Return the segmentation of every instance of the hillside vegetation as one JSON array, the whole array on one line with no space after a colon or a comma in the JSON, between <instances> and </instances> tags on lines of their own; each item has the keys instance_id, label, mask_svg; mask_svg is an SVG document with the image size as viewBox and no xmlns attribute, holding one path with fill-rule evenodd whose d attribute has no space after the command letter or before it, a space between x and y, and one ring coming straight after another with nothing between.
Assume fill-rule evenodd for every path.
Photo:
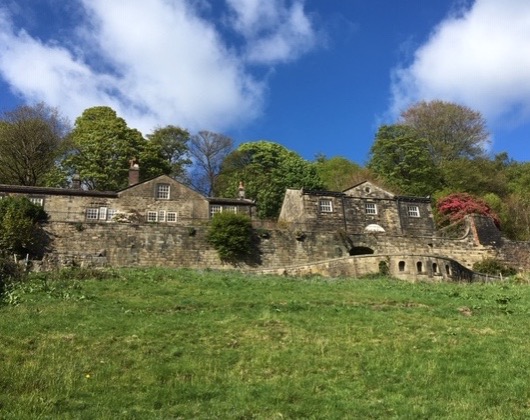
<instances>
[{"instance_id":1,"label":"hillside vegetation","mask_svg":"<svg viewBox=\"0 0 530 420\"><path fill-rule=\"evenodd\" d=\"M6 289L0 309L2 345L0 349L0 418L7 419L139 418L143 419L284 418L525 418L530 415L530 391L527 374L530 363L526 353L530 345L530 286L508 282L487 284L409 283L391 279L343 279L260 277L231 272L151 269L98 272L70 270L52 274L34 274L30 280Z\"/></svg>"}]
</instances>

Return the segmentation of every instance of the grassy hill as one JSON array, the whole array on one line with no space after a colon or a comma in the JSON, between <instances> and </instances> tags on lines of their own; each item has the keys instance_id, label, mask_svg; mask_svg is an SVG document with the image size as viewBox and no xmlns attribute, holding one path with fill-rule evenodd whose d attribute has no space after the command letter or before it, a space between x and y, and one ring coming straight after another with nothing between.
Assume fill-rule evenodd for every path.
<instances>
[{"instance_id":1,"label":"grassy hill","mask_svg":"<svg viewBox=\"0 0 530 420\"><path fill-rule=\"evenodd\" d=\"M508 283L487 284L410 283L389 279L344 279L252 277L232 272L151 269L92 272L74 270L53 274L37 274L21 286L8 291L0 308L0 419L166 419L171 418L194 419L229 418L249 419L314 418L526 418L530 416L530 388L528 384L530 337L530 286Z\"/></svg>"}]
</instances>

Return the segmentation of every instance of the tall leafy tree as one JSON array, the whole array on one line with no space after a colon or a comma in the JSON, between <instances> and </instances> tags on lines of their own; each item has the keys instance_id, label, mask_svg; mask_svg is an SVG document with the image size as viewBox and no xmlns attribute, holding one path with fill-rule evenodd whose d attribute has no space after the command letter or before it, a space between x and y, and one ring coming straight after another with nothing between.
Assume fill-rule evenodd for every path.
<instances>
[{"instance_id":1,"label":"tall leafy tree","mask_svg":"<svg viewBox=\"0 0 530 420\"><path fill-rule=\"evenodd\" d=\"M276 143L267 141L256 141L242 144L224 160L217 186L219 194L226 197L237 197L239 182L244 182L247 198L257 200L258 216L262 218L276 218L279 214L286 188L295 188L322 189L324 186L318 175L314 165L305 160L296 153Z\"/></svg>"},{"instance_id":2,"label":"tall leafy tree","mask_svg":"<svg viewBox=\"0 0 530 420\"><path fill-rule=\"evenodd\" d=\"M410 126L417 132L418 136L426 140L428 148L436 165L459 158L471 158L484 157L486 153L486 147L489 141L489 134L486 127L486 122L481 113L463 105L439 100L418 102L402 112L400 124Z\"/></svg>"},{"instance_id":3,"label":"tall leafy tree","mask_svg":"<svg viewBox=\"0 0 530 420\"><path fill-rule=\"evenodd\" d=\"M208 131L201 131L190 138L189 147L189 152L193 160L194 167L191 174L191 184L194 188L208 196L213 194L216 181L221 169L221 166L224 160L233 149L233 140L229 137L216 133Z\"/></svg>"},{"instance_id":4,"label":"tall leafy tree","mask_svg":"<svg viewBox=\"0 0 530 420\"><path fill-rule=\"evenodd\" d=\"M180 177L184 174L186 167L192 162L188 157L189 147L188 143L190 138L189 132L182 128L172 125L156 128L152 134L147 135L150 145L154 150L170 167L169 174L173 177Z\"/></svg>"},{"instance_id":5,"label":"tall leafy tree","mask_svg":"<svg viewBox=\"0 0 530 420\"><path fill-rule=\"evenodd\" d=\"M75 125L70 137L72 151L64 160L64 165L70 172L79 174L84 185L87 189L108 190L117 190L127 186L129 163L134 157L140 161L140 167L141 179L171 172L171 166L158 143L146 140L139 131L128 127L124 119L120 118L112 108L103 106L86 109L76 120Z\"/></svg>"},{"instance_id":6,"label":"tall leafy tree","mask_svg":"<svg viewBox=\"0 0 530 420\"><path fill-rule=\"evenodd\" d=\"M314 163L318 176L322 181L326 189L333 191L342 191L356 184L365 180L370 177L366 169L342 156L337 156L329 158L323 155L318 155Z\"/></svg>"},{"instance_id":7,"label":"tall leafy tree","mask_svg":"<svg viewBox=\"0 0 530 420\"><path fill-rule=\"evenodd\" d=\"M444 186L446 190L458 192L466 192L474 195L481 196L488 193L493 193L502 197L507 194L506 164L501 154L492 159L480 157L474 159L460 158L445 162L440 166L444 182Z\"/></svg>"},{"instance_id":8,"label":"tall leafy tree","mask_svg":"<svg viewBox=\"0 0 530 420\"><path fill-rule=\"evenodd\" d=\"M32 105L24 105L4 113L0 121L0 183L4 183L33 186L46 184L47 174L54 169L56 160L62 152L64 144L63 140L70 129L67 119L60 114L58 110L43 103Z\"/></svg>"},{"instance_id":9,"label":"tall leafy tree","mask_svg":"<svg viewBox=\"0 0 530 420\"><path fill-rule=\"evenodd\" d=\"M368 166L385 184L396 189L404 194L423 196L432 195L441 185L441 175L434 164L433 159L427 148L427 141L417 135L416 131L410 127L403 125L384 125L379 128L373 145L370 152L370 158Z\"/></svg>"}]
</instances>

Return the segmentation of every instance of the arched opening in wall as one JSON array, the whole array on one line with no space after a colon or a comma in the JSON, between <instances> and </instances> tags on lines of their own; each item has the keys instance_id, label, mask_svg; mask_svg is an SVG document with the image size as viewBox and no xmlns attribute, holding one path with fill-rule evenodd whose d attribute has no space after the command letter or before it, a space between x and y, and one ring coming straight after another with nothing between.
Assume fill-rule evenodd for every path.
<instances>
[{"instance_id":1,"label":"arched opening in wall","mask_svg":"<svg viewBox=\"0 0 530 420\"><path fill-rule=\"evenodd\" d=\"M405 261L399 261L398 266L399 271L401 272L405 271L406 264Z\"/></svg>"},{"instance_id":2,"label":"arched opening in wall","mask_svg":"<svg viewBox=\"0 0 530 420\"><path fill-rule=\"evenodd\" d=\"M423 266L421 261L418 261L416 265L417 269L418 274L423 272Z\"/></svg>"},{"instance_id":3,"label":"arched opening in wall","mask_svg":"<svg viewBox=\"0 0 530 420\"><path fill-rule=\"evenodd\" d=\"M432 266L433 275L434 274L439 274L438 266L437 263L433 263Z\"/></svg>"},{"instance_id":4,"label":"arched opening in wall","mask_svg":"<svg viewBox=\"0 0 530 420\"><path fill-rule=\"evenodd\" d=\"M365 255L374 254L374 250L368 247L364 247L360 246L358 247L354 247L350 248L349 253L350 256Z\"/></svg>"}]
</instances>

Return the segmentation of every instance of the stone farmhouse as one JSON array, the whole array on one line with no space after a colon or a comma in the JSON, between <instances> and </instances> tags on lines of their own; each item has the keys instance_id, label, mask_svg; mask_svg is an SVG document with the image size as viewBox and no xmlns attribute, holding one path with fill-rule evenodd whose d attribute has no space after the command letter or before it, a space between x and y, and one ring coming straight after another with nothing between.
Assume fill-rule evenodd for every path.
<instances>
[{"instance_id":1,"label":"stone farmhouse","mask_svg":"<svg viewBox=\"0 0 530 420\"><path fill-rule=\"evenodd\" d=\"M398 196L384 190L370 182L366 181L352 187L342 192L323 191L287 190L279 218L280 221L298 225L298 229L311 231L322 230L342 230L350 235L359 235L373 233L386 233L392 235L428 236L435 234L435 226L429 198Z\"/></svg>"},{"instance_id":2,"label":"stone farmhouse","mask_svg":"<svg viewBox=\"0 0 530 420\"><path fill-rule=\"evenodd\" d=\"M116 192L87 191L80 188L80 180L75 177L70 188L54 188L0 185L0 198L7 195L25 195L33 202L43 206L51 218L45 228L49 241L43 261L37 264L43 269L69 264L103 266L154 266L229 269L235 268L251 272L300 275L356 276L384 271L403 279L475 279L481 277L471 271L473 264L487 257L499 258L521 269L530 269L530 244L515 243L505 240L490 219L483 217L469 217L461 234L455 238L436 230L429 198L395 195L370 182L361 183L341 192L287 189L278 221L263 221L256 218L256 203L245 198L244 186L240 185L238 197L226 198L206 197L175 180L164 175L139 183L139 165L131 164L128 187ZM218 212L244 213L250 216L256 229L255 258L236 267L223 263L207 240L208 221Z\"/></svg>"},{"instance_id":3,"label":"stone farmhouse","mask_svg":"<svg viewBox=\"0 0 530 420\"><path fill-rule=\"evenodd\" d=\"M217 213L225 211L241 213L254 217L255 205L253 201L244 198L244 188L240 188L240 197L232 199L206 197L170 177L164 175L139 183L139 167L136 163L129 169L129 187L116 192L106 192L82 189L79 178L75 178L70 189L58 188L0 185L0 198L5 195L16 194L25 195L34 203L42 206L50 217L50 222L101 223L161 223L169 225L189 225L200 220L206 221Z\"/></svg>"}]
</instances>

